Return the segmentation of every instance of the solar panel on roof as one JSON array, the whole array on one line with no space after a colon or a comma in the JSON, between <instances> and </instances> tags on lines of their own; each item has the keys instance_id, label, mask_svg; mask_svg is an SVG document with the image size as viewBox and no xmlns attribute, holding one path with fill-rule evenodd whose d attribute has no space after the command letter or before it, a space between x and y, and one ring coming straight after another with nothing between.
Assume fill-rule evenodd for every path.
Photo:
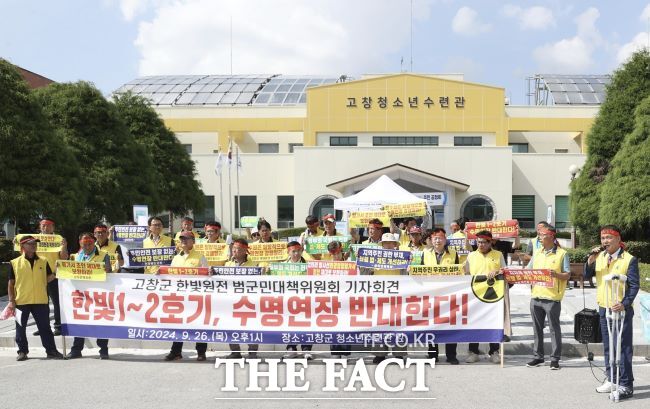
<instances>
[{"instance_id":1,"label":"solar panel on roof","mask_svg":"<svg viewBox=\"0 0 650 409\"><path fill-rule=\"evenodd\" d=\"M254 94L251 92L245 92L240 94L237 98L235 102L237 104L249 104L252 100L252 98Z\"/></svg>"},{"instance_id":2,"label":"solar panel on roof","mask_svg":"<svg viewBox=\"0 0 650 409\"><path fill-rule=\"evenodd\" d=\"M268 93L264 93L258 95L255 100L255 104L264 104L268 102L272 94Z\"/></svg>"}]
</instances>

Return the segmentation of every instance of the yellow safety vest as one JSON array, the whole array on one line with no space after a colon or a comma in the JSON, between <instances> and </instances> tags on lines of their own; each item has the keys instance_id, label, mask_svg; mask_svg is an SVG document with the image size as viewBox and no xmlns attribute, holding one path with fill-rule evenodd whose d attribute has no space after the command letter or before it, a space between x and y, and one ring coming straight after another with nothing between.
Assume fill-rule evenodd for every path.
<instances>
[{"instance_id":1,"label":"yellow safety vest","mask_svg":"<svg viewBox=\"0 0 650 409\"><path fill-rule=\"evenodd\" d=\"M193 249L187 255L183 252L178 254L172 259L171 266L176 267L201 267L201 259L203 256L203 254Z\"/></svg>"},{"instance_id":2,"label":"yellow safety vest","mask_svg":"<svg viewBox=\"0 0 650 409\"><path fill-rule=\"evenodd\" d=\"M623 250L621 250L618 257L613 259L609 266L607 264L608 254L605 250L599 254L596 260L595 272L597 285L597 302L600 307L607 308L612 306L606 304L606 284L603 278L605 275L612 274L627 275L628 268L633 256L629 253ZM626 285L623 284L619 286L618 298L616 302L621 302L623 298Z\"/></svg>"},{"instance_id":3,"label":"yellow safety vest","mask_svg":"<svg viewBox=\"0 0 650 409\"><path fill-rule=\"evenodd\" d=\"M245 262L241 264L237 264L237 262L233 260L229 260L231 261L226 262L225 266L232 267L239 267L237 266L244 267L256 267L257 265L256 263L250 260L246 260Z\"/></svg>"},{"instance_id":4,"label":"yellow safety vest","mask_svg":"<svg viewBox=\"0 0 650 409\"><path fill-rule=\"evenodd\" d=\"M424 251L424 265L430 266L447 265L451 265L455 264L456 258L456 251L453 249L449 249L443 253L440 263L438 263L436 255L435 250L432 249L431 251Z\"/></svg>"},{"instance_id":5,"label":"yellow safety vest","mask_svg":"<svg viewBox=\"0 0 650 409\"><path fill-rule=\"evenodd\" d=\"M150 235L143 242L143 248L156 248L169 247L173 246L171 237L166 236L161 234L159 240L157 244L155 244ZM156 274L161 266L148 266L144 268L146 274Z\"/></svg>"},{"instance_id":6,"label":"yellow safety vest","mask_svg":"<svg viewBox=\"0 0 650 409\"><path fill-rule=\"evenodd\" d=\"M566 252L565 250L558 247L554 252L547 253L542 246L542 249L537 250L534 256L532 269L549 269L562 274L563 262ZM562 300L565 292L567 280L561 280L556 277L554 280L554 287L545 287L538 285L533 285L531 294L532 298L537 298L558 301Z\"/></svg>"},{"instance_id":7,"label":"yellow safety vest","mask_svg":"<svg viewBox=\"0 0 650 409\"><path fill-rule=\"evenodd\" d=\"M117 250L118 244L110 240L109 239L104 246L96 245L101 251L105 251L109 256L111 260L113 270L117 271L119 268L119 263Z\"/></svg>"},{"instance_id":8,"label":"yellow safety vest","mask_svg":"<svg viewBox=\"0 0 650 409\"><path fill-rule=\"evenodd\" d=\"M500 270L501 266L500 261L503 253L493 249L485 255L478 250L472 252L468 255L467 259L470 264L470 275L480 275L487 274L490 272Z\"/></svg>"},{"instance_id":9,"label":"yellow safety vest","mask_svg":"<svg viewBox=\"0 0 650 409\"><path fill-rule=\"evenodd\" d=\"M15 280L14 288L15 288L16 305L37 304L48 304L47 285L47 268L48 262L46 259L36 256L33 267L23 254L20 256L10 261L13 269Z\"/></svg>"}]
</instances>

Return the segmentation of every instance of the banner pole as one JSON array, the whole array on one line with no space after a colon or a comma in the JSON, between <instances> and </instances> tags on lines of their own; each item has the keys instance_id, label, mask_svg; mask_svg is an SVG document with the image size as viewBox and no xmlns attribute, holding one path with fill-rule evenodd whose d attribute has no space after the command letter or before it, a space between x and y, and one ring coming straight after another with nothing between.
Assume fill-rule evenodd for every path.
<instances>
[{"instance_id":1,"label":"banner pole","mask_svg":"<svg viewBox=\"0 0 650 409\"><path fill-rule=\"evenodd\" d=\"M237 144L236 151L236 181L237 187L236 185L237 191L237 213L241 219L241 206L240 204L241 198L240 194L239 175L240 166L239 165L240 158L239 157L239 149ZM242 230L241 221L239 224L239 235L241 238L242 234Z\"/></svg>"}]
</instances>

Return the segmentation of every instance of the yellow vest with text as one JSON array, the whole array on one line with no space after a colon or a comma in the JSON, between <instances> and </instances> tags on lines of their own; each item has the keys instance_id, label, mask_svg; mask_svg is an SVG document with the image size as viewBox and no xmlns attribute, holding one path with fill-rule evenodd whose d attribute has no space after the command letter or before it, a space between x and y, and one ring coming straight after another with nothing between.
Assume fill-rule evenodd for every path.
<instances>
[{"instance_id":1,"label":"yellow vest with text","mask_svg":"<svg viewBox=\"0 0 650 409\"><path fill-rule=\"evenodd\" d=\"M176 267L201 267L201 259L203 256L203 254L193 249L186 255L182 252L178 254L172 259L171 266Z\"/></svg>"},{"instance_id":2,"label":"yellow vest with text","mask_svg":"<svg viewBox=\"0 0 650 409\"><path fill-rule=\"evenodd\" d=\"M596 260L595 272L597 287L597 302L600 307L607 308L612 306L606 304L606 290L605 281L603 277L609 274L627 275L628 268L633 256L629 253L623 250L622 249L618 257L613 259L608 268L607 264L608 254L605 250L599 254ZM623 298L626 285L620 285L618 296L616 302L620 302Z\"/></svg>"},{"instance_id":3,"label":"yellow vest with text","mask_svg":"<svg viewBox=\"0 0 650 409\"><path fill-rule=\"evenodd\" d=\"M119 263L117 255L117 252L118 244L110 240L108 240L106 245L100 247L98 244L98 248L102 251L105 251L109 256L111 260L112 267L115 271L119 269Z\"/></svg>"},{"instance_id":4,"label":"yellow vest with text","mask_svg":"<svg viewBox=\"0 0 650 409\"><path fill-rule=\"evenodd\" d=\"M470 267L470 275L483 275L493 271L501 270L501 261L502 253L493 249L485 255L484 255L478 250L471 252L467 257Z\"/></svg>"},{"instance_id":5,"label":"yellow vest with text","mask_svg":"<svg viewBox=\"0 0 650 409\"><path fill-rule=\"evenodd\" d=\"M452 249L448 249L448 251L445 251L439 263L438 263L435 251L434 250L426 251L424 253L424 265L430 266L447 265L451 265L455 264L456 258L456 251Z\"/></svg>"},{"instance_id":6,"label":"yellow vest with text","mask_svg":"<svg viewBox=\"0 0 650 409\"><path fill-rule=\"evenodd\" d=\"M554 253L546 253L543 247L536 251L534 256L532 269L549 269L554 271L557 273L562 273L563 262L566 252L565 250L558 247ZM533 285L531 294L532 298L536 298L557 301L562 300L565 292L567 280L561 280L556 277L554 280L554 287L545 287L537 285Z\"/></svg>"},{"instance_id":7,"label":"yellow vest with text","mask_svg":"<svg viewBox=\"0 0 650 409\"><path fill-rule=\"evenodd\" d=\"M161 234L158 242L156 245L149 235L143 242L143 248L153 248L170 247L174 245L171 238L167 236ZM148 266L144 268L146 274L156 274L158 271L160 266Z\"/></svg>"},{"instance_id":8,"label":"yellow vest with text","mask_svg":"<svg viewBox=\"0 0 650 409\"><path fill-rule=\"evenodd\" d=\"M34 266L32 267L29 261L23 255L10 261L13 269L15 280L14 289L15 287L15 299L16 305L37 304L48 304L47 285L47 266L48 262L46 259L38 257L34 260Z\"/></svg>"}]
</instances>

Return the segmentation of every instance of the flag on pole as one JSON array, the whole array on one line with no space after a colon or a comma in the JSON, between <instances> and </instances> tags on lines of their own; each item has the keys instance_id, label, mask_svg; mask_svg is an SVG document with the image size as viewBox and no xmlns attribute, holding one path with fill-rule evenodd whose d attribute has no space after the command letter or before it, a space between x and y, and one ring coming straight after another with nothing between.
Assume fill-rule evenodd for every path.
<instances>
[{"instance_id":1,"label":"flag on pole","mask_svg":"<svg viewBox=\"0 0 650 409\"><path fill-rule=\"evenodd\" d=\"M223 161L224 161L222 153L220 148L218 155L215 165L215 173L219 176L221 176L221 169L223 165Z\"/></svg>"},{"instance_id":2,"label":"flag on pole","mask_svg":"<svg viewBox=\"0 0 650 409\"><path fill-rule=\"evenodd\" d=\"M236 163L237 169L239 173L242 173L242 165L241 158L239 154L239 149L237 145L236 152Z\"/></svg>"},{"instance_id":3,"label":"flag on pole","mask_svg":"<svg viewBox=\"0 0 650 409\"><path fill-rule=\"evenodd\" d=\"M229 145L227 157L228 157L228 165L230 169L232 162L232 141L229 136Z\"/></svg>"}]
</instances>

